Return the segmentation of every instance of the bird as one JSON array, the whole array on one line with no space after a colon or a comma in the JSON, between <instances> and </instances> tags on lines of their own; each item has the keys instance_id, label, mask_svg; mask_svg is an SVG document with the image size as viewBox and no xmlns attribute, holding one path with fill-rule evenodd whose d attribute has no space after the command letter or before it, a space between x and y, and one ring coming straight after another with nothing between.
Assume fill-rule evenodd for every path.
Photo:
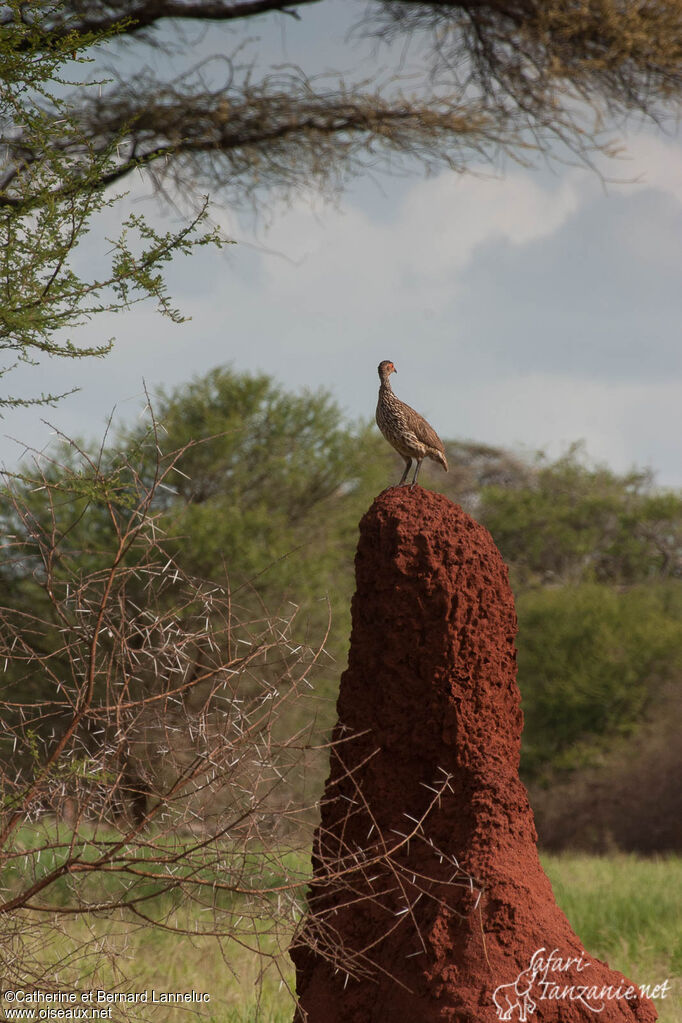
<instances>
[{"instance_id":1,"label":"bird","mask_svg":"<svg viewBox=\"0 0 682 1023\"><path fill-rule=\"evenodd\" d=\"M417 460L411 487L416 484L422 461L427 457L441 464L445 471L449 471L443 443L429 423L413 409L395 396L389 380L390 375L397 371L392 361L384 360L378 365L378 373L381 380L376 411L376 423L386 439L405 460L406 465L398 486L405 484L413 459Z\"/></svg>"}]
</instances>

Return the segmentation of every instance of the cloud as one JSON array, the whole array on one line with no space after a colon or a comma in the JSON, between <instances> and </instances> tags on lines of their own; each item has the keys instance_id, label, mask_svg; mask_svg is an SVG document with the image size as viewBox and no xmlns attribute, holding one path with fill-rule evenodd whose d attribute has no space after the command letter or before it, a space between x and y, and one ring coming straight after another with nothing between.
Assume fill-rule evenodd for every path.
<instances>
[{"instance_id":1,"label":"cloud","mask_svg":"<svg viewBox=\"0 0 682 1023\"><path fill-rule=\"evenodd\" d=\"M544 185L519 172L504 178L459 175L445 172L418 182L409 191L389 222L352 206L343 210L323 209L312 217L307 203L300 203L278 220L268 237L268 244L289 254L290 262L274 259L264 260L265 286L272 299L305 298L307 308L322 306L341 282L355 302L385 302L400 306L414 302L415 294L428 294L432 301L446 301L458 276L480 246L491 241L521 244L553 234L580 204L576 175Z\"/></svg>"},{"instance_id":2,"label":"cloud","mask_svg":"<svg viewBox=\"0 0 682 1023\"><path fill-rule=\"evenodd\" d=\"M682 205L668 193L649 189L625 197L620 195L588 203L567 220L554 235L524 245L490 242L480 249L463 274L463 297L455 303L464 330L475 334L477 347L469 360L470 372L517 373L542 370L584 379L667 379L672 375L682 378L682 347L679 343L680 292L679 269L682 264Z\"/></svg>"},{"instance_id":3,"label":"cloud","mask_svg":"<svg viewBox=\"0 0 682 1023\"><path fill-rule=\"evenodd\" d=\"M43 378L34 370L29 390L79 383L85 391L47 416L67 431L98 436L109 408L117 402L131 418L137 412L142 381L173 387L219 363L233 362L238 370L266 370L288 387L328 387L352 415L372 416L376 399L376 364L389 357L398 365L397 392L429 418L443 435L538 447L559 445L583 437L596 455L622 467L639 460L661 468L666 482L682 479L673 437L678 437L682 368L679 351L679 268L682 262L682 146L638 136L632 142L627 174L647 168L647 184L610 185L605 193L597 177L572 168L559 176L515 170L502 179L447 174L386 187L386 195L358 187L339 209L310 205L305 196L247 245L200 251L193 259L179 261L169 272L171 294L192 321L177 328L146 306L108 323L97 320L91 329L100 335L118 334L117 350L103 363L46 363ZM5 432L34 440L38 433L26 419L5 420ZM247 234L233 220L217 213L229 235Z\"/></svg>"},{"instance_id":4,"label":"cloud","mask_svg":"<svg viewBox=\"0 0 682 1023\"><path fill-rule=\"evenodd\" d=\"M504 378L453 389L457 399L452 411L467 429L454 432L480 441L531 453L544 450L552 457L557 457L577 440L585 440L590 457L623 472L635 467L649 467L655 470L658 484L670 486L682 486L679 468L680 388L677 380L639 383L630 381L609 382L557 376L548 373L528 372L512 379Z\"/></svg>"},{"instance_id":5,"label":"cloud","mask_svg":"<svg viewBox=\"0 0 682 1023\"><path fill-rule=\"evenodd\" d=\"M643 130L626 138L622 158L610 165L612 181L608 185L609 192L629 195L640 189L652 188L668 193L682 203L682 150L679 137L666 137L649 130Z\"/></svg>"}]
</instances>

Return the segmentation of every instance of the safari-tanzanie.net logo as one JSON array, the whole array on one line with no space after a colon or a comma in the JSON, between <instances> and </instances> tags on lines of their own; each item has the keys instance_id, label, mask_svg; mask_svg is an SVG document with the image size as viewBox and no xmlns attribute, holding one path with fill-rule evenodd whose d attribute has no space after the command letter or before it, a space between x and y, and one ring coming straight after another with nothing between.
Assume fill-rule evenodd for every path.
<instances>
[{"instance_id":1,"label":"safari-tanzanie.net logo","mask_svg":"<svg viewBox=\"0 0 682 1023\"><path fill-rule=\"evenodd\" d=\"M591 1012L600 1013L608 1002L619 1000L633 1001L645 996L652 998L666 998L670 984L670 980L654 985L636 985L632 984L610 985L590 984L588 971L592 962L584 955L562 958L558 948L548 952L544 947L537 950L531 958L528 967L519 972L515 980L509 983L500 984L492 993L498 1019L505 1021L517 1019L523 1023L534 1013L539 1002L551 1002L568 1001L581 1004ZM568 973L581 975L577 983L569 980Z\"/></svg>"}]
</instances>

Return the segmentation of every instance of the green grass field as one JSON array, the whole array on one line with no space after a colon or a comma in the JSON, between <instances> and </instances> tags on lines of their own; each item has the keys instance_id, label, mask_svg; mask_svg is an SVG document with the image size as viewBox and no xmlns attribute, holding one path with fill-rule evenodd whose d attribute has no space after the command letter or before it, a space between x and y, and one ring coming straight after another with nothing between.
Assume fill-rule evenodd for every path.
<instances>
[{"instance_id":1,"label":"green grass field","mask_svg":"<svg viewBox=\"0 0 682 1023\"><path fill-rule=\"evenodd\" d=\"M622 971L634 983L655 985L668 979L672 982L669 994L655 1003L662 1023L682 1023L682 857L644 859L626 855L603 857L564 854L541 857L557 900L589 954Z\"/></svg>"},{"instance_id":2,"label":"green grass field","mask_svg":"<svg viewBox=\"0 0 682 1023\"><path fill-rule=\"evenodd\" d=\"M655 984L671 980L670 994L656 1003L661 1023L682 1023L682 858L646 859L622 855L599 857L563 854L542 857L558 901L590 955L608 962L638 984ZM211 994L211 1005L198 1007L204 1023L291 1023L294 1005L285 985L294 978L287 956L282 957L285 981L271 967L260 986L260 1002L255 999L261 962L234 942L219 944L211 938L192 939L101 917L88 924L97 935L105 964L98 982L113 989L122 972L129 977L129 990L151 989L205 991ZM161 1006L155 1018L161 1023L172 1023L185 1018L187 1013ZM59 952L59 942L68 943L68 937L61 937L52 951ZM83 975L81 989L92 986Z\"/></svg>"}]
</instances>

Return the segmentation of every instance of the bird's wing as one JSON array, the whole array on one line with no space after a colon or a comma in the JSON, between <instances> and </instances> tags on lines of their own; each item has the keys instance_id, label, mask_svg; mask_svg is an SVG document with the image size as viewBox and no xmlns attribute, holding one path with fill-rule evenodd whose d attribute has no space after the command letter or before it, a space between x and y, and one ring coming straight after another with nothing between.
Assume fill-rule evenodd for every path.
<instances>
[{"instance_id":1,"label":"bird's wing","mask_svg":"<svg viewBox=\"0 0 682 1023\"><path fill-rule=\"evenodd\" d=\"M404 429L401 435L401 440L409 445L413 445L417 450L425 443L414 431L408 429Z\"/></svg>"},{"instance_id":2,"label":"bird's wing","mask_svg":"<svg viewBox=\"0 0 682 1023\"><path fill-rule=\"evenodd\" d=\"M419 414L414 410L410 408L411 417L410 415L409 425L420 442L441 452L445 453L444 445L435 431L427 421Z\"/></svg>"}]
</instances>

